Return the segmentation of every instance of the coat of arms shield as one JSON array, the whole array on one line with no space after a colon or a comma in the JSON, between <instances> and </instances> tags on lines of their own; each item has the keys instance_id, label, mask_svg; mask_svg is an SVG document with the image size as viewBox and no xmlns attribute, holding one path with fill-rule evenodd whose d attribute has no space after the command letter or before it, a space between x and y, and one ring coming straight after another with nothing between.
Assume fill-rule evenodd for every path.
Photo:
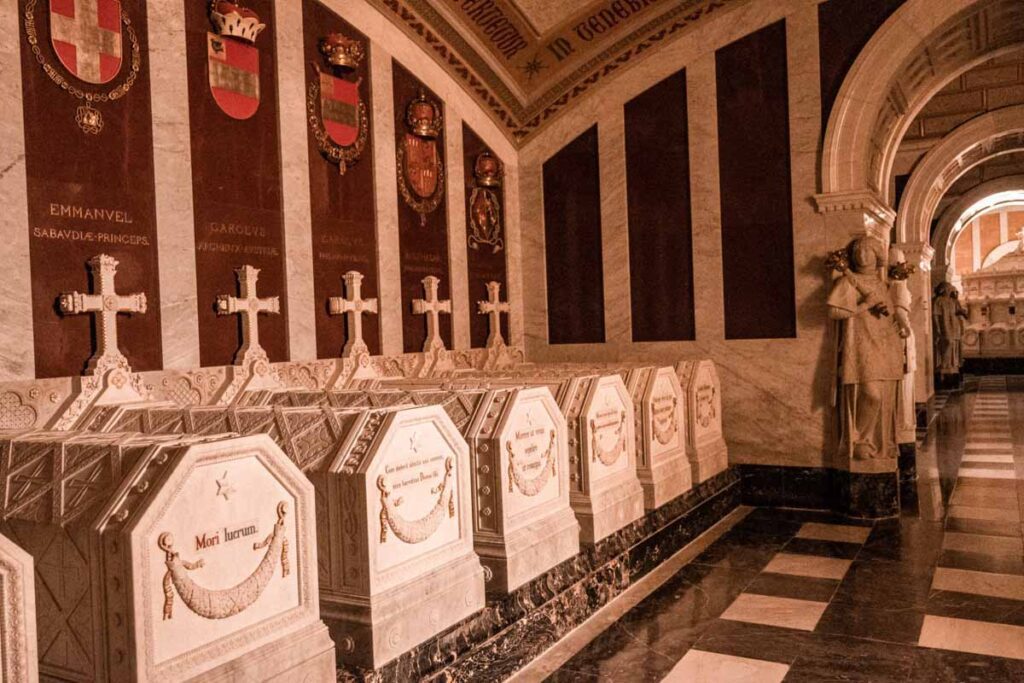
<instances>
[{"instance_id":1,"label":"coat of arms shield","mask_svg":"<svg viewBox=\"0 0 1024 683\"><path fill-rule=\"evenodd\" d=\"M120 70L122 62L121 0L49 0L51 41L56 54L62 65L75 77L90 84L105 84L114 79Z\"/></svg>"},{"instance_id":2,"label":"coat of arms shield","mask_svg":"<svg viewBox=\"0 0 1024 683\"><path fill-rule=\"evenodd\" d=\"M423 199L427 199L433 197L437 191L440 174L440 159L438 154L436 141L432 139L426 139L407 133L403 141L404 151L404 173L411 188L416 195Z\"/></svg>"},{"instance_id":3,"label":"coat of arms shield","mask_svg":"<svg viewBox=\"0 0 1024 683\"><path fill-rule=\"evenodd\" d=\"M232 118L243 120L252 117L257 110L260 102L259 71L259 50L253 45L247 44L237 39L209 32L208 41L209 84L214 99L222 111Z\"/></svg>"},{"instance_id":4,"label":"coat of arms shield","mask_svg":"<svg viewBox=\"0 0 1024 683\"><path fill-rule=\"evenodd\" d=\"M359 108L360 102L359 83L335 77L325 72L320 72L321 110L324 128L329 137L335 144L345 147L353 145L359 137Z\"/></svg>"}]
</instances>

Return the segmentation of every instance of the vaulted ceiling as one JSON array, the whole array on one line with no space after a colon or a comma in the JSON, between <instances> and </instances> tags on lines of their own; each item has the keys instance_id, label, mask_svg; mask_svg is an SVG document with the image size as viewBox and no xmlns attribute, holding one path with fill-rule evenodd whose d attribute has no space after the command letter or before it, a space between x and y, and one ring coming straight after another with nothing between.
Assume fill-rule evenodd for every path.
<instances>
[{"instance_id":1,"label":"vaulted ceiling","mask_svg":"<svg viewBox=\"0 0 1024 683\"><path fill-rule=\"evenodd\" d=\"M693 30L710 16L750 0L370 0L380 11L416 41L463 84L516 143L524 141L578 97L658 43Z\"/></svg>"}]
</instances>

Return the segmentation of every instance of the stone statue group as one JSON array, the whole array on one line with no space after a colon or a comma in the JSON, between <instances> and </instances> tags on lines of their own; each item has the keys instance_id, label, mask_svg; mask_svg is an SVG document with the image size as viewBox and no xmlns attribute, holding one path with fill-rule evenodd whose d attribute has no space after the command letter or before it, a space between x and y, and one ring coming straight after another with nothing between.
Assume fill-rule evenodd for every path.
<instances>
[{"instance_id":1,"label":"stone statue group","mask_svg":"<svg viewBox=\"0 0 1024 683\"><path fill-rule=\"evenodd\" d=\"M830 254L826 262L833 279L827 302L829 316L834 322L834 356L835 380L832 405L837 408L839 453L850 461L896 458L902 434L914 432L914 373L916 366L914 334L910 325L912 298L906 280L916 270L903 262L903 254L895 249L889 250L881 240L871 235L863 235L853 240L846 248ZM936 367L943 384L958 383L962 364L961 341L967 316L954 287L944 281L936 289L932 310L936 350Z\"/></svg>"},{"instance_id":2,"label":"stone statue group","mask_svg":"<svg viewBox=\"0 0 1024 683\"><path fill-rule=\"evenodd\" d=\"M968 316L966 308L960 303L957 289L947 281L936 286L932 309L933 331L935 342L936 371L939 376L939 383L942 388L959 384L963 358L961 344L966 321Z\"/></svg>"}]
</instances>

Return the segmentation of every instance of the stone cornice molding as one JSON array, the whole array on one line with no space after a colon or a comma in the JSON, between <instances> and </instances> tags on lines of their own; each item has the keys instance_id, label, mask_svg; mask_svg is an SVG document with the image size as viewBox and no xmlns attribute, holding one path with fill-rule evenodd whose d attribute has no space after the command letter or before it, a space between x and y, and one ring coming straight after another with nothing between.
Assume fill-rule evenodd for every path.
<instances>
[{"instance_id":1,"label":"stone cornice molding","mask_svg":"<svg viewBox=\"0 0 1024 683\"><path fill-rule=\"evenodd\" d=\"M896 212L884 202L877 192L870 190L854 190L856 191L835 192L813 195L818 213L825 214L843 212L862 212L872 220L887 227L893 227L896 217Z\"/></svg>"}]
</instances>

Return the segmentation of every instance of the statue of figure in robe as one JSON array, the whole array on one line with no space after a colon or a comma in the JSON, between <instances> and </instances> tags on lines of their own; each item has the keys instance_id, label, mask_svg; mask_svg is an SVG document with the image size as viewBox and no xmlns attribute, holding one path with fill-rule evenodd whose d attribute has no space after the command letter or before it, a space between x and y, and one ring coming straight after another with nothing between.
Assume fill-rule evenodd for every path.
<instances>
[{"instance_id":1,"label":"statue of figure in robe","mask_svg":"<svg viewBox=\"0 0 1024 683\"><path fill-rule=\"evenodd\" d=\"M936 368L940 375L958 375L962 366L962 356L961 347L966 311L959 302L955 288L947 281L938 285L932 307L933 329L936 346Z\"/></svg>"},{"instance_id":2,"label":"statue of figure in robe","mask_svg":"<svg viewBox=\"0 0 1024 683\"><path fill-rule=\"evenodd\" d=\"M894 458L898 455L896 436L898 387L906 372L906 340L911 334L909 319L910 296L908 288L889 281L885 246L876 238L865 235L852 241L846 250L833 254L829 261L830 267L838 273L827 301L830 318L838 322L837 373L840 415L840 452L855 460Z\"/></svg>"}]
</instances>

